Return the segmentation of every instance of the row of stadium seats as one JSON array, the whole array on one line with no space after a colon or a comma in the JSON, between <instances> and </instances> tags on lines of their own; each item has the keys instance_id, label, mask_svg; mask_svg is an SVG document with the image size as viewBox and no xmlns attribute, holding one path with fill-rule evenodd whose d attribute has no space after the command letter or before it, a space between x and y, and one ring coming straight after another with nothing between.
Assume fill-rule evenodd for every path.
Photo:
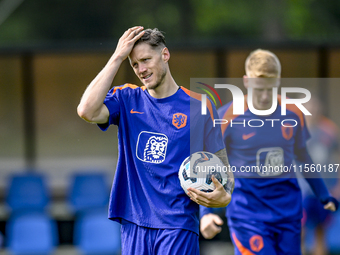
<instances>
[{"instance_id":1,"label":"row of stadium seats","mask_svg":"<svg viewBox=\"0 0 340 255\"><path fill-rule=\"evenodd\" d=\"M47 209L50 204L50 194L45 181L44 176L37 174L21 174L12 176L9 183L9 187L6 197L6 203L10 212L10 215L6 225L5 245L7 250L12 254L17 255L26 255L30 254L41 255L53 254L57 247L58 243L58 230L56 222L50 215ZM104 174L90 173L88 174L77 174L72 177L71 186L68 196L68 202L72 211L75 216L74 231L74 242L80 254L88 255L101 254L120 254L120 225L107 219L107 207L109 192Z\"/></svg>"},{"instance_id":2,"label":"row of stadium seats","mask_svg":"<svg viewBox=\"0 0 340 255\"><path fill-rule=\"evenodd\" d=\"M44 176L37 174L19 174L11 177L6 195L6 203L10 213L6 226L5 245L10 253L16 255L26 255L30 254L41 255L53 254L58 245L58 228L56 222L50 215L47 209L51 203L50 194ZM70 206L73 215L75 215L75 222L73 232L73 242L80 254L88 255L101 254L120 254L120 227L118 223L107 220L107 207L109 192L105 175L98 173L83 173L72 176L71 183L67 198L67 202ZM326 237L326 241L331 254L340 254L340 212L336 212L331 224L327 230ZM312 248L314 241L310 234L307 234L306 239L307 251Z\"/></svg>"}]
</instances>

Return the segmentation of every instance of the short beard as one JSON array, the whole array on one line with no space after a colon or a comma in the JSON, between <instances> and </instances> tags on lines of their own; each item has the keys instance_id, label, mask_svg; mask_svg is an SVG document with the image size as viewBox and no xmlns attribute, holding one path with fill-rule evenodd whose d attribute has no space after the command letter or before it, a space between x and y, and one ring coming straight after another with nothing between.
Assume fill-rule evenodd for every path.
<instances>
[{"instance_id":1,"label":"short beard","mask_svg":"<svg viewBox=\"0 0 340 255\"><path fill-rule=\"evenodd\" d=\"M166 68L163 73L162 72L160 79L158 80L160 81L156 83L156 84L151 87L147 87L148 90L154 90L158 88L164 81L166 74Z\"/></svg>"}]
</instances>

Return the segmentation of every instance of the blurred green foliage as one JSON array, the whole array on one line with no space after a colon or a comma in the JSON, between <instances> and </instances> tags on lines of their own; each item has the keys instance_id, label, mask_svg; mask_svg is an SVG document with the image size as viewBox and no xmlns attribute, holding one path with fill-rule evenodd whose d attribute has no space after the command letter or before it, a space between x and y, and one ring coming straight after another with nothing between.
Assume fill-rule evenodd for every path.
<instances>
[{"instance_id":1,"label":"blurred green foliage","mask_svg":"<svg viewBox=\"0 0 340 255\"><path fill-rule=\"evenodd\" d=\"M179 41L189 39L197 40L212 39L226 39L237 40L242 39L285 40L314 40L331 41L340 39L340 0L258 0L254 1L246 0L171 0L167 1L147 0L142 1L132 0L98 0L94 1L72 0L25 0L0 26L0 45L12 45L26 43L47 42L109 41L116 40L129 27L136 25L142 25L146 27L156 27L165 32L168 39Z\"/></svg>"}]
</instances>

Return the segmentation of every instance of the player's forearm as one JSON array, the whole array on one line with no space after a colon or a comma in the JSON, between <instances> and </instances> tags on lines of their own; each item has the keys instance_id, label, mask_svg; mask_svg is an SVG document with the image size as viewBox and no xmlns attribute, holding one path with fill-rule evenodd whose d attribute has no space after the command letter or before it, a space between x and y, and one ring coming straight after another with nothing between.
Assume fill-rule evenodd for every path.
<instances>
[{"instance_id":1,"label":"player's forearm","mask_svg":"<svg viewBox=\"0 0 340 255\"><path fill-rule=\"evenodd\" d=\"M316 172L308 171L302 171L302 174L312 189L315 195L322 201L326 201L326 199L331 196L330 195L326 186L319 172L315 171ZM307 148L303 148L298 151L300 152L295 154L297 154L297 159L298 161L303 163L304 164L313 165L313 161L308 152Z\"/></svg>"},{"instance_id":2,"label":"player's forearm","mask_svg":"<svg viewBox=\"0 0 340 255\"><path fill-rule=\"evenodd\" d=\"M122 62L121 58L117 57L118 56L113 55L105 66L98 75L97 75L86 89L82 97L77 109L79 116L86 120L90 122L96 122L96 118L100 115L103 105L104 100L108 92L112 85L115 76Z\"/></svg>"},{"instance_id":3,"label":"player's forearm","mask_svg":"<svg viewBox=\"0 0 340 255\"><path fill-rule=\"evenodd\" d=\"M223 163L226 167L227 169L226 173L228 177L227 178L227 182L224 187L227 192L231 195L233 192L235 183L234 178L233 171L232 173L230 166L229 168L229 163L227 153L225 148L215 153L215 155L219 157L219 158Z\"/></svg>"}]
</instances>

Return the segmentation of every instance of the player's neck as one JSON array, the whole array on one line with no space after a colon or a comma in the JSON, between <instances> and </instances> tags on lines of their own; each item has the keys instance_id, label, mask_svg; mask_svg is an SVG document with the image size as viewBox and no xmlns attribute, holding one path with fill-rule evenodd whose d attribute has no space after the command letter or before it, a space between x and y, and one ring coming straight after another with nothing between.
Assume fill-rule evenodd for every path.
<instances>
[{"instance_id":1,"label":"player's neck","mask_svg":"<svg viewBox=\"0 0 340 255\"><path fill-rule=\"evenodd\" d=\"M179 87L169 72L165 77L163 82L158 86L154 89L149 89L148 91L151 96L158 99L165 98L171 96L176 93Z\"/></svg>"}]
</instances>

